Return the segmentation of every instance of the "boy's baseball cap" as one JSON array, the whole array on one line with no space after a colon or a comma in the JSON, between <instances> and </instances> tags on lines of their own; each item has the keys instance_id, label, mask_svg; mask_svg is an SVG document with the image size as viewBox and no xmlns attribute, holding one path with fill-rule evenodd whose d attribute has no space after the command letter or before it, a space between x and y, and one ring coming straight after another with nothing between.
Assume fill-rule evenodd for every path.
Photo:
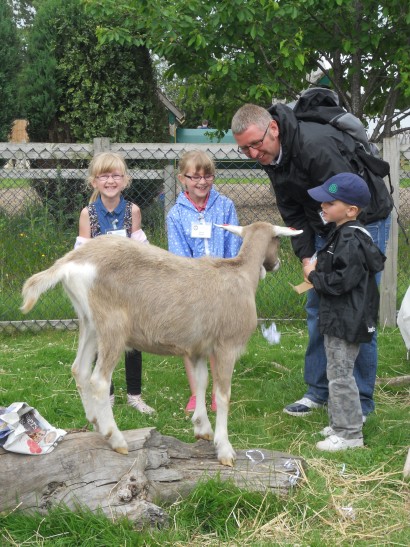
<instances>
[{"instance_id":1,"label":"boy's baseball cap","mask_svg":"<svg viewBox=\"0 0 410 547\"><path fill-rule=\"evenodd\" d=\"M370 202L371 197L369 189L364 179L357 175L352 173L340 173L330 178L323 184L308 191L309 195L315 200L319 202L327 202L339 200L348 204L357 206L364 209Z\"/></svg>"}]
</instances>

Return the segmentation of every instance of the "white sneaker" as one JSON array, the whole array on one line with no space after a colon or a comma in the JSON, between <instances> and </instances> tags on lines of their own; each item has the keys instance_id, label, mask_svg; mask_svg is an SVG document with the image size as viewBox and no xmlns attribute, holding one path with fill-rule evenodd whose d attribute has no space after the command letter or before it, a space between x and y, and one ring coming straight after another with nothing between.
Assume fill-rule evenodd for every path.
<instances>
[{"instance_id":1,"label":"white sneaker","mask_svg":"<svg viewBox=\"0 0 410 547\"><path fill-rule=\"evenodd\" d=\"M115 395L113 394L112 393L109 397L110 402L110 406L113 407L115 402Z\"/></svg>"},{"instance_id":2,"label":"white sneaker","mask_svg":"<svg viewBox=\"0 0 410 547\"><path fill-rule=\"evenodd\" d=\"M324 441L320 441L316 444L316 448L320 450L333 452L345 450L351 448L359 448L364 446L362 438L358 439L345 439L336 435L329 435Z\"/></svg>"},{"instance_id":3,"label":"white sneaker","mask_svg":"<svg viewBox=\"0 0 410 547\"><path fill-rule=\"evenodd\" d=\"M324 437L328 437L332 435L335 435L335 433L332 427L331 426L327 426L318 433Z\"/></svg>"},{"instance_id":4,"label":"white sneaker","mask_svg":"<svg viewBox=\"0 0 410 547\"><path fill-rule=\"evenodd\" d=\"M135 395L127 394L127 404L139 411L139 412L147 414L151 414L155 413L155 410L144 402L141 395Z\"/></svg>"}]
</instances>

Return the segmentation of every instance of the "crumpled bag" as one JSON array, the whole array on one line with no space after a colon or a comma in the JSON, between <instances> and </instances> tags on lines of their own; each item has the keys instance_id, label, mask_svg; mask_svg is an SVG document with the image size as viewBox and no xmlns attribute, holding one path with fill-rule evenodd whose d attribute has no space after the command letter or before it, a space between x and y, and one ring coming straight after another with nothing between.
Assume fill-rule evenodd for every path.
<instances>
[{"instance_id":1,"label":"crumpled bag","mask_svg":"<svg viewBox=\"0 0 410 547\"><path fill-rule=\"evenodd\" d=\"M38 411L24 402L16 402L5 408L0 406L0 446L6 450L22 454L37 455L50 453L68 432L55 428L51 425L40 415Z\"/></svg>"},{"instance_id":2,"label":"crumpled bag","mask_svg":"<svg viewBox=\"0 0 410 547\"><path fill-rule=\"evenodd\" d=\"M276 326L276 325L273 321L269 327L265 323L261 325L261 330L262 334L269 344L278 344L280 341L281 334L277 331Z\"/></svg>"},{"instance_id":3,"label":"crumpled bag","mask_svg":"<svg viewBox=\"0 0 410 547\"><path fill-rule=\"evenodd\" d=\"M397 323L407 349L407 358L410 350L410 286L406 292L401 305L397 318Z\"/></svg>"}]
</instances>

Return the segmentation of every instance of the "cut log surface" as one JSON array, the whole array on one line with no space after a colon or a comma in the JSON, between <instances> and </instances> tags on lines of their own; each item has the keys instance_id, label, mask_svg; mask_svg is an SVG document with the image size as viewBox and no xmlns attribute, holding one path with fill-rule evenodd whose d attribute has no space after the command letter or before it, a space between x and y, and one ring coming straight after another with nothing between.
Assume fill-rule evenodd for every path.
<instances>
[{"instance_id":1,"label":"cut log surface","mask_svg":"<svg viewBox=\"0 0 410 547\"><path fill-rule=\"evenodd\" d=\"M163 436L153 427L122 432L129 446L129 455L122 455L114 452L103 437L95 432L72 432L67 434L62 441L50 454L40 456L22 455L0 449L1 482L0 511L7 512L15 509L45 512L55 505L61 503L72 509L79 505L85 506L94 511L100 508L108 517L126 516L141 526L162 526L167 524L167 516L164 510L152 501L170 503L181 497L186 497L199 481L219 476L222 480L231 480L239 487L247 490L264 492L269 491L283 495L302 481L304 476L305 462L300 458L285 453L256 448L237 450L237 460L233 468L223 466L217 461L213 443L200 440L193 444L185 443L173 437Z\"/></svg>"}]
</instances>

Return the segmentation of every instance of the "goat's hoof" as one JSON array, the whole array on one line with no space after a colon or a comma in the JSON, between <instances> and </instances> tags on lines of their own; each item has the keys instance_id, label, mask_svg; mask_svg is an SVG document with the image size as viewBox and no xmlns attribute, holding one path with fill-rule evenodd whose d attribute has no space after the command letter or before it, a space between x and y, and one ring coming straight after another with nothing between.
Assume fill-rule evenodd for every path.
<instances>
[{"instance_id":1,"label":"goat's hoof","mask_svg":"<svg viewBox=\"0 0 410 547\"><path fill-rule=\"evenodd\" d=\"M128 448L126 447L118 447L114 448L114 452L115 450L116 452L121 454L126 455L128 454Z\"/></svg>"},{"instance_id":2,"label":"goat's hoof","mask_svg":"<svg viewBox=\"0 0 410 547\"><path fill-rule=\"evenodd\" d=\"M234 467L234 459L232 458L222 458L218 461L223 465L231 467Z\"/></svg>"},{"instance_id":3,"label":"goat's hoof","mask_svg":"<svg viewBox=\"0 0 410 547\"><path fill-rule=\"evenodd\" d=\"M199 440L200 439L206 440L208 441L212 441L213 439L213 435L211 434L197 434L196 433L195 438Z\"/></svg>"}]
</instances>

